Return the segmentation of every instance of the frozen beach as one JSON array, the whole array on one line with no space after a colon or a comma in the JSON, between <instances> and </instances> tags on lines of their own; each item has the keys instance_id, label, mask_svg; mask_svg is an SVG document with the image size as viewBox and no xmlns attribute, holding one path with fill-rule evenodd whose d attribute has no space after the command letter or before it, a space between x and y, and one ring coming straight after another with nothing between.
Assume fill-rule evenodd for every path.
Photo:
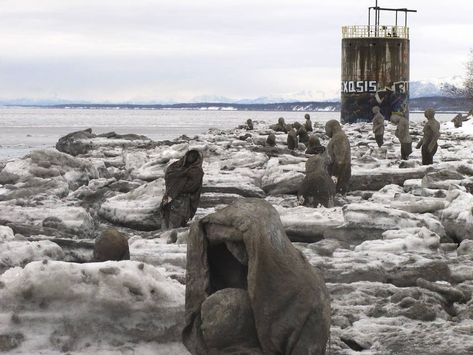
<instances>
[{"instance_id":1,"label":"frozen beach","mask_svg":"<svg viewBox=\"0 0 473 355\"><path fill-rule=\"evenodd\" d=\"M283 115L288 123L303 120L303 112L218 112L96 111L80 120L73 111L44 111L43 118L21 126L17 113L3 113L1 124L12 129L1 136L4 141L21 130L39 141L23 149L43 148L0 164L0 352L15 354L89 354L188 354L180 341L184 306L187 228L180 229L175 244L170 241L168 232L160 232L159 207L164 191L164 169L192 147L204 153L204 180L200 206L195 218L200 218L238 199L256 197L265 199L275 207L292 242L325 277L332 301L332 323L328 354L472 354L473 347L473 121L465 122L464 127L455 129L449 120L453 115L437 115L442 124L438 151L431 166L420 166L420 150L415 149L409 161L401 161L399 141L394 137L394 126L387 122L384 147L377 148L370 124L361 123L343 126L351 144L353 170L349 194L337 197L334 208L306 208L298 205L296 191L304 176L306 156L302 146L293 153L286 149L286 134L276 134L277 147L268 149L262 145L270 131L267 127ZM94 238L111 225L129 237L131 261L91 263ZM148 137L97 136L87 139L72 139L58 151L52 147L61 135L90 127L95 134L109 132L142 134ZM312 121L324 147L328 141L323 128L327 120L337 117L337 113L312 113ZM422 114L411 114L411 133L416 141L422 133ZM248 117L255 121L255 131L237 129ZM17 137L17 145L25 141Z\"/></svg>"},{"instance_id":2,"label":"frozen beach","mask_svg":"<svg viewBox=\"0 0 473 355\"><path fill-rule=\"evenodd\" d=\"M35 149L53 148L59 138L73 131L88 128L92 128L94 132L101 133L113 131L123 134L128 133L143 134L154 140L173 139L183 134L190 136L204 133L210 128L230 129L237 126L249 118L271 122L281 116L285 117L289 121L301 120L301 112L295 112L212 110L167 110L129 109L67 109L45 108L10 108L0 107L0 160L20 157ZM331 119L338 119L340 113L334 112L314 112L312 116L319 122L323 123ZM417 113L411 113L411 120L422 121L424 115ZM438 120L450 120L454 114L438 114Z\"/></svg>"}]
</instances>

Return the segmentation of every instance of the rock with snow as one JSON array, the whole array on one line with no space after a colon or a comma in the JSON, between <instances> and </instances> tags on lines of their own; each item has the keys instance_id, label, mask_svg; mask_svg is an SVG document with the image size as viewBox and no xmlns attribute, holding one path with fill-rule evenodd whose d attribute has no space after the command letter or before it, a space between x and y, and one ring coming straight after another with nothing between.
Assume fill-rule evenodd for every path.
<instances>
[{"instance_id":1,"label":"rock with snow","mask_svg":"<svg viewBox=\"0 0 473 355\"><path fill-rule=\"evenodd\" d=\"M176 281L166 278L153 266L137 262L129 261L81 264L56 261L31 262L23 268L13 268L0 275L0 334L15 332L23 335L24 340L15 348L15 352L26 353L57 352L72 352L83 353L98 347L119 348L127 343L169 343L179 341L183 323L184 297L184 287Z\"/></svg>"},{"instance_id":2,"label":"rock with snow","mask_svg":"<svg viewBox=\"0 0 473 355\"><path fill-rule=\"evenodd\" d=\"M104 201L100 207L98 212L100 216L111 223L132 228L139 230L155 230L160 229L161 225L160 204L165 191L164 180L157 180L143 185L125 194L119 194Z\"/></svg>"},{"instance_id":3,"label":"rock with snow","mask_svg":"<svg viewBox=\"0 0 473 355\"><path fill-rule=\"evenodd\" d=\"M32 261L45 260L64 260L64 253L60 246L50 241L44 240L46 241L11 241L0 243L0 274L11 267L24 266Z\"/></svg>"}]
</instances>

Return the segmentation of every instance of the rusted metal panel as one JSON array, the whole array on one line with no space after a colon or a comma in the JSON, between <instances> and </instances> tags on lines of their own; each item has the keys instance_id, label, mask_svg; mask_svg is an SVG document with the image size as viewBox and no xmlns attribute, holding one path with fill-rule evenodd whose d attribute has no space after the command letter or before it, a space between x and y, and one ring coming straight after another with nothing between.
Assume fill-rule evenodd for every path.
<instances>
[{"instance_id":1,"label":"rusted metal panel","mask_svg":"<svg viewBox=\"0 0 473 355\"><path fill-rule=\"evenodd\" d=\"M408 118L409 50L409 40L405 38L388 37L384 38L372 38L342 38L342 45L341 122L346 123L365 121L371 121L373 115L371 110L373 106L379 106L383 114L388 120L395 111Z\"/></svg>"}]
</instances>

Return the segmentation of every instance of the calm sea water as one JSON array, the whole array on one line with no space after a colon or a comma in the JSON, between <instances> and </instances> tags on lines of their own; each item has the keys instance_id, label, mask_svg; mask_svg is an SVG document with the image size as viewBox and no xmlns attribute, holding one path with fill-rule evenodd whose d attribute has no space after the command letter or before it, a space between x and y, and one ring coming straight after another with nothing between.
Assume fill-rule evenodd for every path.
<instances>
[{"instance_id":1,"label":"calm sea water","mask_svg":"<svg viewBox=\"0 0 473 355\"><path fill-rule=\"evenodd\" d=\"M120 133L133 133L145 135L154 140L172 139L184 134L192 136L206 131L210 128L230 129L244 123L249 118L259 121L265 121L269 123L275 123L278 117L283 116L287 122L304 121L304 112L241 111L183 110L149 110L105 109L66 109L32 108L0 108L0 160L21 157L34 149L54 147L59 138L71 132L91 127L95 133L103 133L113 131ZM339 119L339 112L311 112L312 122L325 122L331 119ZM410 120L419 121L423 120L423 115L419 113L413 113ZM452 118L453 114L437 114L439 120L447 120Z\"/></svg>"}]
</instances>

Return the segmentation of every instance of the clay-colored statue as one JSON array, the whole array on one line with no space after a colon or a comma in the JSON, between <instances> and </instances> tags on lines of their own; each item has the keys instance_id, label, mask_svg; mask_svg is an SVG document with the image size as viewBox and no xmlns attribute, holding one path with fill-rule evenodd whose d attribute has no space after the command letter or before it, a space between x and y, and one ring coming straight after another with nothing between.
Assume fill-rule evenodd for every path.
<instances>
[{"instance_id":1,"label":"clay-colored statue","mask_svg":"<svg viewBox=\"0 0 473 355\"><path fill-rule=\"evenodd\" d=\"M430 108L424 111L424 116L428 119L424 126L423 133L423 137L417 145L417 149L422 148L422 165L428 165L433 164L433 158L436 152L438 147L437 142L440 136L440 126L439 122L435 118L435 111Z\"/></svg>"},{"instance_id":2,"label":"clay-colored statue","mask_svg":"<svg viewBox=\"0 0 473 355\"><path fill-rule=\"evenodd\" d=\"M380 113L380 109L379 106L374 106L372 109L374 116L372 120L373 127L373 131L378 147L382 146L384 142L384 120L385 120L384 116Z\"/></svg>"},{"instance_id":3,"label":"clay-colored statue","mask_svg":"<svg viewBox=\"0 0 473 355\"><path fill-rule=\"evenodd\" d=\"M287 138L287 145L289 150L295 150L298 146L298 139L297 134L295 128L292 128L289 132Z\"/></svg>"},{"instance_id":4,"label":"clay-colored statue","mask_svg":"<svg viewBox=\"0 0 473 355\"><path fill-rule=\"evenodd\" d=\"M315 136L314 134L309 137L308 146L305 152L305 154L321 154L325 151L325 147L322 146L319 139L316 135Z\"/></svg>"},{"instance_id":5,"label":"clay-colored statue","mask_svg":"<svg viewBox=\"0 0 473 355\"><path fill-rule=\"evenodd\" d=\"M326 207L333 207L336 190L335 184L327 172L325 164L325 160L320 154L309 158L306 163L306 175L298 190L298 196L304 206L316 207L320 204Z\"/></svg>"},{"instance_id":6,"label":"clay-colored statue","mask_svg":"<svg viewBox=\"0 0 473 355\"><path fill-rule=\"evenodd\" d=\"M345 194L348 190L348 186L351 175L351 151L350 144L346 135L341 128L340 123L336 120L331 120L326 123L325 128L326 134L331 138L327 146L327 152L328 158L327 167L329 175L337 177L336 191Z\"/></svg>"},{"instance_id":7,"label":"clay-colored statue","mask_svg":"<svg viewBox=\"0 0 473 355\"><path fill-rule=\"evenodd\" d=\"M307 132L312 132L313 130L313 126L311 121L310 116L309 114L305 114L305 116L304 116L306 121L305 122L304 126Z\"/></svg>"},{"instance_id":8,"label":"clay-colored statue","mask_svg":"<svg viewBox=\"0 0 473 355\"><path fill-rule=\"evenodd\" d=\"M287 133L288 131L288 130L287 126L283 117L281 117L278 119L278 123L270 126L270 129L274 130L274 131Z\"/></svg>"},{"instance_id":9,"label":"clay-colored statue","mask_svg":"<svg viewBox=\"0 0 473 355\"><path fill-rule=\"evenodd\" d=\"M409 132L409 121L403 116L398 115L394 113L391 117L391 122L397 126L396 128L395 135L399 140L401 145L401 159L408 160L409 156L412 152L412 140L411 136Z\"/></svg>"}]
</instances>

